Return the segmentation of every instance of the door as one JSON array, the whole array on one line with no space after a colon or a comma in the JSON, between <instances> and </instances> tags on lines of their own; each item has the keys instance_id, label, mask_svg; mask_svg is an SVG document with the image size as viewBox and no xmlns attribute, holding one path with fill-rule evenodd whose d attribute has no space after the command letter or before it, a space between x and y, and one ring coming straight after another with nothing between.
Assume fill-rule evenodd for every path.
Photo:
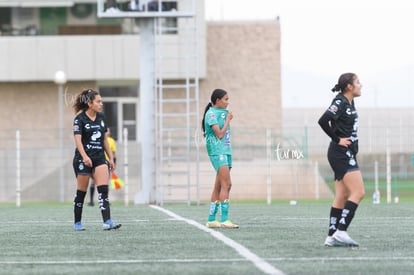
<instances>
[{"instance_id":1,"label":"door","mask_svg":"<svg viewBox=\"0 0 414 275\"><path fill-rule=\"evenodd\" d=\"M128 129L128 140L132 141L136 141L138 136L137 117L137 104L136 99L132 100L129 98L118 98L114 99L106 99L103 104L104 104L104 112L106 119L107 125L111 130L111 134L114 139L122 143L123 137L123 130L124 128Z\"/></svg>"}]
</instances>

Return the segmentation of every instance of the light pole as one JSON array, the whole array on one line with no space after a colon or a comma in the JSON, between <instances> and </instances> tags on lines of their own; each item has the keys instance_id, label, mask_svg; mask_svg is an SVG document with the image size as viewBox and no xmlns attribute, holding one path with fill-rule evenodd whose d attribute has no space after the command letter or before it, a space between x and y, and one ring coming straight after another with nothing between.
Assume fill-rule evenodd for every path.
<instances>
[{"instance_id":1,"label":"light pole","mask_svg":"<svg viewBox=\"0 0 414 275\"><path fill-rule=\"evenodd\" d=\"M54 83L58 85L58 128L59 138L58 136L59 142L59 157L60 159L58 163L61 163L64 157L63 148L63 90L67 80L66 75L64 71L59 70L55 72L54 81ZM60 202L64 202L64 172L63 165L61 164L59 166L59 175L60 197Z\"/></svg>"}]
</instances>

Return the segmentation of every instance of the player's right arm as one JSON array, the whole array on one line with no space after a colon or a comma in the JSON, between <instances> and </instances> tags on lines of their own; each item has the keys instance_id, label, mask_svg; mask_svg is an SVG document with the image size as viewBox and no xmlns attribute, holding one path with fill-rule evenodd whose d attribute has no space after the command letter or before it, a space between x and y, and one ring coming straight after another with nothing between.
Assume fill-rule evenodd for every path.
<instances>
[{"instance_id":1,"label":"player's right arm","mask_svg":"<svg viewBox=\"0 0 414 275\"><path fill-rule=\"evenodd\" d=\"M323 130L332 140L334 142L341 146L348 147L351 143L351 138L349 137L338 137L334 131L331 126L331 121L335 119L336 111L338 108L337 106L335 109L335 105L333 105L319 118L318 123ZM338 104L339 106L339 103L335 103Z\"/></svg>"},{"instance_id":2,"label":"player's right arm","mask_svg":"<svg viewBox=\"0 0 414 275\"><path fill-rule=\"evenodd\" d=\"M91 167L92 165L92 161L89 157L84 149L82 142L81 135L79 134L75 134L74 136L76 148L77 148L82 158L85 165Z\"/></svg>"},{"instance_id":3,"label":"player's right arm","mask_svg":"<svg viewBox=\"0 0 414 275\"><path fill-rule=\"evenodd\" d=\"M233 116L232 112L228 112L226 116L226 119L224 124L222 128L220 128L218 124L215 124L211 125L211 127L213 131L217 138L222 139L226 133L227 129L231 119L233 118Z\"/></svg>"},{"instance_id":4,"label":"player's right arm","mask_svg":"<svg viewBox=\"0 0 414 275\"><path fill-rule=\"evenodd\" d=\"M82 132L83 124L81 119L78 114L74 120L73 125L73 131L75 142L76 147L81 156L83 161L86 166L92 167L92 162L85 150L82 143Z\"/></svg>"}]
</instances>

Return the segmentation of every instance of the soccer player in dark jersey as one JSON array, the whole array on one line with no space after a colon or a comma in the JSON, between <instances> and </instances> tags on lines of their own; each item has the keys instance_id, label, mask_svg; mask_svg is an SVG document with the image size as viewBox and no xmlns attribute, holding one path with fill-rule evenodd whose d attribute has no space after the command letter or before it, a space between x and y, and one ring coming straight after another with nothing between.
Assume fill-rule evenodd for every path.
<instances>
[{"instance_id":1,"label":"soccer player in dark jersey","mask_svg":"<svg viewBox=\"0 0 414 275\"><path fill-rule=\"evenodd\" d=\"M83 206L90 178L92 178L97 188L99 205L102 214L104 230L118 229L122 225L111 220L109 199L108 198L108 191L109 169L114 169L114 165L113 156L108 143L106 134L107 128L102 110L103 105L100 93L91 89L82 91L77 97L73 106L76 114L73 124L73 130L76 147L73 162L73 166L77 181L77 189L74 201L74 229L77 231L85 230L81 222ZM105 152L109 156L107 161L105 157Z\"/></svg>"},{"instance_id":2,"label":"soccer player in dark jersey","mask_svg":"<svg viewBox=\"0 0 414 275\"><path fill-rule=\"evenodd\" d=\"M358 117L353 98L361 96L361 84L358 77L353 73L345 73L340 76L338 82L332 90L334 92L339 92L333 100L330 106L320 118L318 122L321 127L331 140L328 150L328 160L334 172L335 186L335 197L330 211L330 215L328 236L325 241L325 246L359 246L359 244L348 236L347 230L353 218L359 204L365 195L364 185L361 173L359 169L356 157L358 150Z\"/></svg>"}]
</instances>

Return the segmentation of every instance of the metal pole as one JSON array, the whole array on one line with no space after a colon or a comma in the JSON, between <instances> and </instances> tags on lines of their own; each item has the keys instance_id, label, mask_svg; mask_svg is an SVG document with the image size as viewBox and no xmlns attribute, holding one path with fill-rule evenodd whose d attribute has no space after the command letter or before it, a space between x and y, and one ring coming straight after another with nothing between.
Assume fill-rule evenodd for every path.
<instances>
[{"instance_id":1,"label":"metal pole","mask_svg":"<svg viewBox=\"0 0 414 275\"><path fill-rule=\"evenodd\" d=\"M141 143L141 191L135 195L135 204L144 204L153 203L155 200L155 139L155 102L154 79L155 64L154 41L154 18L145 18L139 20L140 32L140 107Z\"/></svg>"},{"instance_id":2,"label":"metal pole","mask_svg":"<svg viewBox=\"0 0 414 275\"><path fill-rule=\"evenodd\" d=\"M387 189L387 203L391 203L391 157L389 139L389 131L387 128L386 134L387 138L386 139L386 179L387 185L386 183Z\"/></svg>"},{"instance_id":3,"label":"metal pole","mask_svg":"<svg viewBox=\"0 0 414 275\"><path fill-rule=\"evenodd\" d=\"M271 174L271 161L272 157L271 140L271 130L267 128L266 131L266 142L267 160L267 164L268 168L266 185L267 187L267 203L269 206L272 202L271 189L272 185Z\"/></svg>"},{"instance_id":4,"label":"metal pole","mask_svg":"<svg viewBox=\"0 0 414 275\"><path fill-rule=\"evenodd\" d=\"M124 202L125 206L128 206L129 202L129 191L128 184L129 180L128 179L128 129L126 128L123 129L124 143L124 180L125 184L124 189Z\"/></svg>"},{"instance_id":5,"label":"metal pole","mask_svg":"<svg viewBox=\"0 0 414 275\"><path fill-rule=\"evenodd\" d=\"M21 163L20 152L20 130L16 130L16 207L20 207L21 205Z\"/></svg>"},{"instance_id":6,"label":"metal pole","mask_svg":"<svg viewBox=\"0 0 414 275\"><path fill-rule=\"evenodd\" d=\"M319 173L319 168L318 161L315 162L315 168L314 166L315 172L314 170L315 176L315 197L318 201L320 198L320 190Z\"/></svg>"},{"instance_id":7,"label":"metal pole","mask_svg":"<svg viewBox=\"0 0 414 275\"><path fill-rule=\"evenodd\" d=\"M63 166L64 160L63 162L64 157L63 146L63 90L64 88L62 84L59 84L58 87L58 124L59 138L58 136L59 142L59 162L57 163L60 163L59 168L59 175L60 197L60 202L64 202L64 194L65 196L64 187L64 170Z\"/></svg>"},{"instance_id":8,"label":"metal pole","mask_svg":"<svg viewBox=\"0 0 414 275\"><path fill-rule=\"evenodd\" d=\"M59 70L55 72L54 81L58 86L58 134L59 158L58 162L59 168L59 175L60 197L60 202L64 202L64 194L65 196L64 187L64 169L63 165L64 163L63 140L63 107L64 102L63 95L63 90L67 80L64 71Z\"/></svg>"}]
</instances>

